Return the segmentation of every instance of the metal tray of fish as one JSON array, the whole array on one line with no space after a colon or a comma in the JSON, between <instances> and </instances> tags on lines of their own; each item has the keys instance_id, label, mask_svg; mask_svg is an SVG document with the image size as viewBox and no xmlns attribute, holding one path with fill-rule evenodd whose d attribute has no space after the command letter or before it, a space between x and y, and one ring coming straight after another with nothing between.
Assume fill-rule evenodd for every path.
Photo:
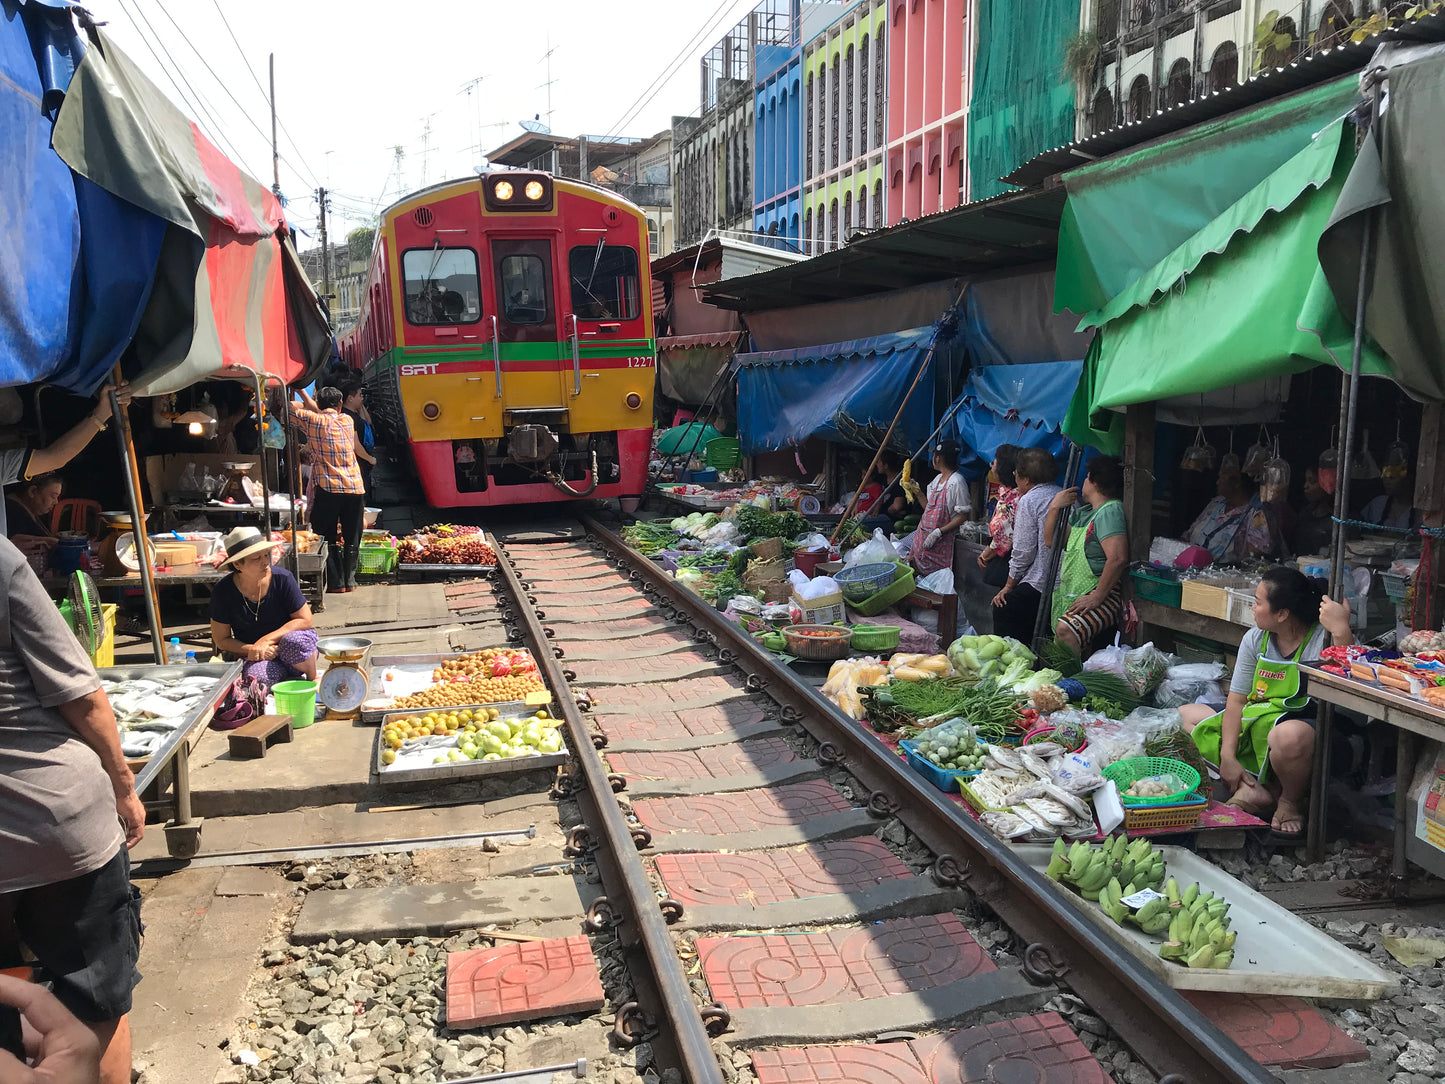
<instances>
[{"instance_id":1,"label":"metal tray of fish","mask_svg":"<svg viewBox=\"0 0 1445 1084\"><path fill-rule=\"evenodd\" d=\"M487 575L495 572L495 565L409 563L399 562L396 567L396 573L414 573L426 575L449 574L465 574L470 576Z\"/></svg>"},{"instance_id":2,"label":"metal tray of fish","mask_svg":"<svg viewBox=\"0 0 1445 1084\"><path fill-rule=\"evenodd\" d=\"M101 668L96 671L102 683L153 682L171 686L189 679L210 678L216 683L191 709L173 720L174 724L158 746L145 755L147 761L136 776L136 791L144 791L190 736L209 722L242 670L242 662L214 663L171 665L139 665ZM122 730L126 729L121 720L122 713L116 713ZM107 689L107 695L110 700L115 690Z\"/></svg>"}]
</instances>

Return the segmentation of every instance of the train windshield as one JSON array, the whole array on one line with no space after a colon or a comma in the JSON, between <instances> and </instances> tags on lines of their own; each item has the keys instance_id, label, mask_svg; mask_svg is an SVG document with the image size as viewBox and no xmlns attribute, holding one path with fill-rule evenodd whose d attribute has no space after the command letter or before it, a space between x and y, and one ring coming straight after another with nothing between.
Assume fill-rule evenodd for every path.
<instances>
[{"instance_id":1,"label":"train windshield","mask_svg":"<svg viewBox=\"0 0 1445 1084\"><path fill-rule=\"evenodd\" d=\"M635 320L640 312L640 281L637 252L631 247L600 244L595 246L579 246L571 249L569 255L569 273L573 311L581 321Z\"/></svg>"},{"instance_id":2,"label":"train windshield","mask_svg":"<svg viewBox=\"0 0 1445 1084\"><path fill-rule=\"evenodd\" d=\"M499 283L501 290L501 301L507 321L514 324L537 324L547 321L549 311L546 266L540 256L533 254L504 255L499 264Z\"/></svg>"},{"instance_id":3,"label":"train windshield","mask_svg":"<svg viewBox=\"0 0 1445 1084\"><path fill-rule=\"evenodd\" d=\"M481 318L479 269L477 253L468 248L446 248L436 246L430 249L407 250L401 259L405 287L407 320L412 324L420 326L475 323Z\"/></svg>"}]
</instances>

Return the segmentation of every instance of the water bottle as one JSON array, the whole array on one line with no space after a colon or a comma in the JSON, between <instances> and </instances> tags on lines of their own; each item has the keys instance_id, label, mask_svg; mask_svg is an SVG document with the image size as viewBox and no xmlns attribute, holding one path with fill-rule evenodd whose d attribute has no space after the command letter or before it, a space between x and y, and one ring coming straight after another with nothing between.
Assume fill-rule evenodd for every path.
<instances>
[{"instance_id":1,"label":"water bottle","mask_svg":"<svg viewBox=\"0 0 1445 1084\"><path fill-rule=\"evenodd\" d=\"M167 653L167 660L168 664L184 664L184 654L181 648L179 637L172 637L169 641L169 645Z\"/></svg>"},{"instance_id":2,"label":"water bottle","mask_svg":"<svg viewBox=\"0 0 1445 1084\"><path fill-rule=\"evenodd\" d=\"M198 664L198 660L194 651L186 651L185 662L187 664Z\"/></svg>"}]
</instances>

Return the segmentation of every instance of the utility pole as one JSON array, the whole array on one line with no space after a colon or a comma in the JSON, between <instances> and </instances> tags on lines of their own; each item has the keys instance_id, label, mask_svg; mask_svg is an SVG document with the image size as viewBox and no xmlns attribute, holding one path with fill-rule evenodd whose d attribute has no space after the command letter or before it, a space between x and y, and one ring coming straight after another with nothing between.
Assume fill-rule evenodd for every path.
<instances>
[{"instance_id":1,"label":"utility pole","mask_svg":"<svg viewBox=\"0 0 1445 1084\"><path fill-rule=\"evenodd\" d=\"M279 199L281 192L281 187L279 181L279 153L277 139L277 123L275 87L275 74L274 53L270 53L269 59L271 138L273 162L273 192Z\"/></svg>"},{"instance_id":2,"label":"utility pole","mask_svg":"<svg viewBox=\"0 0 1445 1084\"><path fill-rule=\"evenodd\" d=\"M319 209L319 231L322 254L321 270L322 274L322 295L329 301L332 292L331 285L331 255L329 247L327 231L327 190L323 187L317 190Z\"/></svg>"}]
</instances>

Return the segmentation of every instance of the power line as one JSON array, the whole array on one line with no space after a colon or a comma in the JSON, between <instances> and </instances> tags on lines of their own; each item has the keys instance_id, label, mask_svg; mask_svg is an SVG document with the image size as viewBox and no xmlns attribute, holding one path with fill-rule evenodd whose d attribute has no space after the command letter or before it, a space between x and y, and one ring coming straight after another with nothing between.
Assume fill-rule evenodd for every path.
<instances>
[{"instance_id":1,"label":"power line","mask_svg":"<svg viewBox=\"0 0 1445 1084\"><path fill-rule=\"evenodd\" d=\"M266 105L270 108L270 96L261 83L238 40L217 0L211 0L241 58L246 69ZM309 176L315 181L315 174L304 157L299 144L291 135L284 122L278 115L278 123L283 133L292 146ZM318 183L312 187L321 187Z\"/></svg>"},{"instance_id":2,"label":"power line","mask_svg":"<svg viewBox=\"0 0 1445 1084\"><path fill-rule=\"evenodd\" d=\"M165 6L162 0L155 0L156 5L180 35L182 39L201 62L207 71L230 99L250 125L254 128L268 146L270 142L269 136L241 104L229 88L220 78L205 58L192 42ZM310 178L313 187L320 187L309 167L305 172ZM300 176L301 170L282 155L282 159ZM140 7L140 0L135 0L136 6Z\"/></svg>"},{"instance_id":3,"label":"power line","mask_svg":"<svg viewBox=\"0 0 1445 1084\"><path fill-rule=\"evenodd\" d=\"M663 72L654 79L641 93L620 119L605 132L604 139L619 133L628 124L651 102L669 81L699 43L706 39L716 25L723 20L725 11L733 4L735 0L722 0L718 7L705 20L701 27L664 68Z\"/></svg>"},{"instance_id":4,"label":"power line","mask_svg":"<svg viewBox=\"0 0 1445 1084\"><path fill-rule=\"evenodd\" d=\"M142 29L124 0L119 0L121 7L137 33L176 92L178 97L192 110L198 120L204 115L213 129L216 139L238 163L243 159L236 151L216 118L206 111L187 95L152 43L152 37L159 39L144 13L137 7L140 17L150 31L149 37ZM177 65L177 70L180 74L180 81L195 92Z\"/></svg>"}]
</instances>

